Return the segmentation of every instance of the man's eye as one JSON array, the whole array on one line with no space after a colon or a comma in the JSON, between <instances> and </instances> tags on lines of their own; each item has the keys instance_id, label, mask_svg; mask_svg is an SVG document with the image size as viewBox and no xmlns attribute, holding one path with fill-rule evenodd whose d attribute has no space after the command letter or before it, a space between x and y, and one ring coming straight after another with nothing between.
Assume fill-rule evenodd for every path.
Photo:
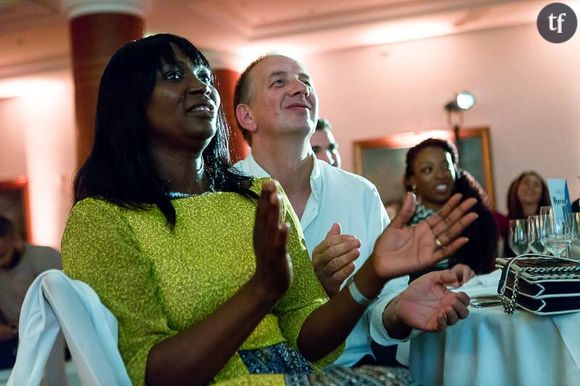
<instances>
[{"instance_id":1,"label":"man's eye","mask_svg":"<svg viewBox=\"0 0 580 386\"><path fill-rule=\"evenodd\" d=\"M272 82L271 86L280 86L284 84L284 83L283 79L277 79Z\"/></svg>"}]
</instances>

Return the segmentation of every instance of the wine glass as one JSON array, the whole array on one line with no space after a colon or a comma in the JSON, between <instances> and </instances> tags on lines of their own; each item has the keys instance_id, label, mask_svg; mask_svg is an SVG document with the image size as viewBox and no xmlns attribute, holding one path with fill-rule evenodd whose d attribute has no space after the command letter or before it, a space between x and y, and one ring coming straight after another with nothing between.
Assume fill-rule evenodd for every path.
<instances>
[{"instance_id":1,"label":"wine glass","mask_svg":"<svg viewBox=\"0 0 580 386\"><path fill-rule=\"evenodd\" d=\"M574 241L570 244L569 249L569 255L571 258L580 259L580 212L574 212L572 214L574 226Z\"/></svg>"},{"instance_id":2,"label":"wine glass","mask_svg":"<svg viewBox=\"0 0 580 386\"><path fill-rule=\"evenodd\" d=\"M543 246L541 241L542 237L542 229L540 226L540 215L533 215L528 217L528 245L531 251L537 254L541 254L545 253L545 247Z\"/></svg>"},{"instance_id":3,"label":"wine glass","mask_svg":"<svg viewBox=\"0 0 580 386\"><path fill-rule=\"evenodd\" d=\"M574 224L572 214L564 211L560 208L562 211L559 218L554 213L554 209L540 214L540 223L542 235L542 244L555 256L564 256L564 255L573 239L573 234Z\"/></svg>"},{"instance_id":4,"label":"wine glass","mask_svg":"<svg viewBox=\"0 0 580 386\"><path fill-rule=\"evenodd\" d=\"M551 210L552 210L551 206L542 206L540 207L538 224L540 228L539 233L540 231L540 242L544 248L546 254L553 254L547 247L548 243L548 225L546 220L551 216Z\"/></svg>"},{"instance_id":5,"label":"wine glass","mask_svg":"<svg viewBox=\"0 0 580 386\"><path fill-rule=\"evenodd\" d=\"M570 215L572 215L573 226L574 238L575 240L579 240L580 238L580 212L574 212Z\"/></svg>"},{"instance_id":6,"label":"wine glass","mask_svg":"<svg viewBox=\"0 0 580 386\"><path fill-rule=\"evenodd\" d=\"M523 219L518 219L514 220L510 220L509 225L508 244L511 249L515 254L517 256L521 255L527 252L529 248L528 237L528 232L527 228L528 224L527 220Z\"/></svg>"}]
</instances>

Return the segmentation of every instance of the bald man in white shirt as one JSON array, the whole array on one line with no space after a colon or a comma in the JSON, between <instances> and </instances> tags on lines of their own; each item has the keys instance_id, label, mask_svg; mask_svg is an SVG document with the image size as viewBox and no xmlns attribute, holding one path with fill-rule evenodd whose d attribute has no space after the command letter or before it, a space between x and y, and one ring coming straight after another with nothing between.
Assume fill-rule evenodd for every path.
<instances>
[{"instance_id":1,"label":"bald man in white shirt","mask_svg":"<svg viewBox=\"0 0 580 386\"><path fill-rule=\"evenodd\" d=\"M444 302L457 295L448 315L423 315L416 307L426 306L421 298L406 299L412 291L407 291L407 277L393 279L378 287L380 294L370 292L361 268L370 264L376 241L390 222L374 185L362 177L344 171L316 159L313 154L309 141L317 121L318 102L308 74L300 63L285 56L273 55L258 59L243 72L237 85L234 98L234 106L238 124L253 150L248 158L237 163L236 167L246 174L258 177L270 176L280 182L301 222L308 250L312 257L314 269L329 297L335 296L348 283L348 289L356 302L368 307L348 337L345 351L333 365L350 366L372 362L371 340L383 345L395 344L408 337L412 328L429 329L421 318L438 318L438 329L444 328L467 316L468 298L448 292L446 286L464 281L463 272L447 271L442 275L430 275L414 293L425 291L438 294L431 302ZM435 237L438 248L443 248L445 253L467 241L460 239L443 243ZM413 197L408 197L407 210L413 203Z\"/></svg>"}]
</instances>

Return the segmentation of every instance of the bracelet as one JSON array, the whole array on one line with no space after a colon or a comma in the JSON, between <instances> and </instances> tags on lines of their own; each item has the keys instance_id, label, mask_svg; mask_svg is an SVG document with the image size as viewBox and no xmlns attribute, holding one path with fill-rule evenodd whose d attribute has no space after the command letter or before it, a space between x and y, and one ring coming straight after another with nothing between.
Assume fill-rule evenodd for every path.
<instances>
[{"instance_id":1,"label":"bracelet","mask_svg":"<svg viewBox=\"0 0 580 386\"><path fill-rule=\"evenodd\" d=\"M366 307L371 304L373 300L372 300L368 298L360 292L360 291L356 285L354 278L354 274L349 280L348 289L351 296L355 302L362 306Z\"/></svg>"}]
</instances>

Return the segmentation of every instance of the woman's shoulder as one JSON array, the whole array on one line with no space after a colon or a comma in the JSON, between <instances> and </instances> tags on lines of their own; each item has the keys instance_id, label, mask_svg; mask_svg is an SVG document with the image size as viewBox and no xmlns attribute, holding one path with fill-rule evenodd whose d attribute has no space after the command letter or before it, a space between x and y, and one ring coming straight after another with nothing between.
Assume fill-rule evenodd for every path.
<instances>
[{"instance_id":1,"label":"woman's shoulder","mask_svg":"<svg viewBox=\"0 0 580 386\"><path fill-rule=\"evenodd\" d=\"M106 200L98 198L85 198L75 203L70 212L67 221L67 225L78 223L91 223L95 222L100 223L104 222L109 223L126 222L129 213L134 212L134 210L128 209Z\"/></svg>"},{"instance_id":2,"label":"woman's shoulder","mask_svg":"<svg viewBox=\"0 0 580 386\"><path fill-rule=\"evenodd\" d=\"M270 177L263 177L259 178L253 178L252 183L250 189L255 193L259 195L261 193L263 185L269 181L273 181L276 185L278 191L282 190L282 188L279 182Z\"/></svg>"}]
</instances>

